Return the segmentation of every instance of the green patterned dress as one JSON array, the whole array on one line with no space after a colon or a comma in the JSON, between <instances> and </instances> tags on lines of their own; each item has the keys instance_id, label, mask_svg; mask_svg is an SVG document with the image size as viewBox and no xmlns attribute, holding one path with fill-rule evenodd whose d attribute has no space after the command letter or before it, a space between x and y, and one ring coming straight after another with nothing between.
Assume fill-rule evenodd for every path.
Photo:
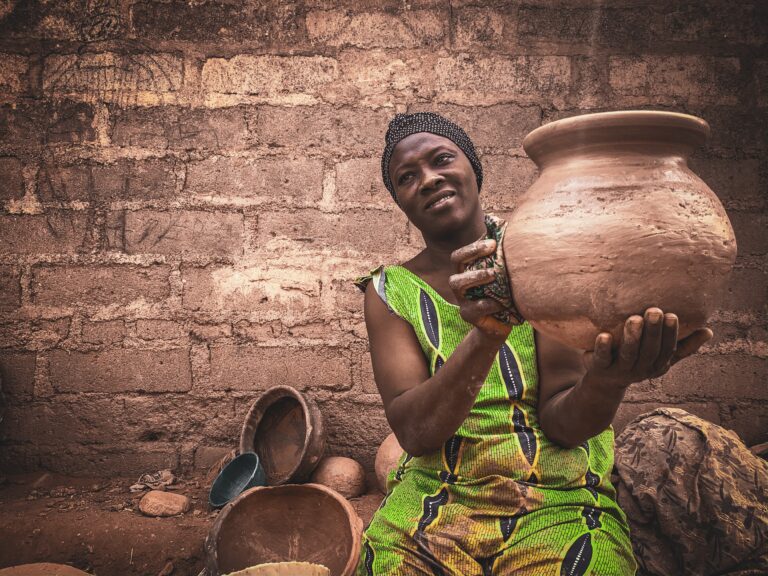
<instances>
[{"instance_id":1,"label":"green patterned dress","mask_svg":"<svg viewBox=\"0 0 768 576\"><path fill-rule=\"evenodd\" d=\"M387 495L365 531L358 575L412 574L445 575L579 575L622 576L636 573L626 519L618 505L609 477L613 463L613 432L610 428L576 448L565 449L546 439L537 421L538 381L533 328L526 323L513 328L497 357L468 417L440 451L415 458L404 452L397 467L388 478ZM369 278L391 312L406 320L414 329L433 375L473 327L460 317L458 306L449 303L420 278L400 265L376 269Z\"/></svg>"}]
</instances>

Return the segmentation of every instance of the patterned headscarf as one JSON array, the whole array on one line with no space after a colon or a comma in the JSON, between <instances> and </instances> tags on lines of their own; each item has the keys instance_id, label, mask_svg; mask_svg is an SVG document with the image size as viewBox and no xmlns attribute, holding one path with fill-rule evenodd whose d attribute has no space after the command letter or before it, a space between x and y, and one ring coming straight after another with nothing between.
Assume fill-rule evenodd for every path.
<instances>
[{"instance_id":1,"label":"patterned headscarf","mask_svg":"<svg viewBox=\"0 0 768 576\"><path fill-rule=\"evenodd\" d=\"M420 112L411 114L397 114L391 121L385 136L386 145L382 155L381 165L383 182L395 201L397 202L393 184L389 176L389 166L392 154L397 144L406 137L415 133L426 132L445 137L454 142L467 157L475 173L478 189L481 189L483 177L482 166L477 156L472 141L463 129L449 120L435 113L429 112Z\"/></svg>"}]
</instances>

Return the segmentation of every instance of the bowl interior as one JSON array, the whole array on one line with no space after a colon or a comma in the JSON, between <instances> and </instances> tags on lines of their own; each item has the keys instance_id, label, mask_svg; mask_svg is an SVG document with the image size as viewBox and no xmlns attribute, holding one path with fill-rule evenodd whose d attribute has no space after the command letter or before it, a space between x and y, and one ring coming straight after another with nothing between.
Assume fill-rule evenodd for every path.
<instances>
[{"instance_id":1,"label":"bowl interior","mask_svg":"<svg viewBox=\"0 0 768 576\"><path fill-rule=\"evenodd\" d=\"M246 453L238 456L229 463L221 472L214 482L210 492L210 500L212 505L217 506L221 506L240 494L248 485L257 473L259 468L259 459L257 455L253 453Z\"/></svg>"},{"instance_id":2,"label":"bowl interior","mask_svg":"<svg viewBox=\"0 0 768 576\"><path fill-rule=\"evenodd\" d=\"M245 493L226 510L214 544L219 571L224 574L263 563L296 561L320 564L327 567L333 575L341 575L354 551L355 544L350 517L342 504L327 492L309 485L285 485L276 487L257 488Z\"/></svg>"},{"instance_id":3,"label":"bowl interior","mask_svg":"<svg viewBox=\"0 0 768 576\"><path fill-rule=\"evenodd\" d=\"M301 403L294 397L282 397L267 407L256 429L254 437L254 448L261 460L267 479L267 484L274 485L285 481L296 469L299 465L306 449L307 437L307 425L305 413Z\"/></svg>"}]
</instances>

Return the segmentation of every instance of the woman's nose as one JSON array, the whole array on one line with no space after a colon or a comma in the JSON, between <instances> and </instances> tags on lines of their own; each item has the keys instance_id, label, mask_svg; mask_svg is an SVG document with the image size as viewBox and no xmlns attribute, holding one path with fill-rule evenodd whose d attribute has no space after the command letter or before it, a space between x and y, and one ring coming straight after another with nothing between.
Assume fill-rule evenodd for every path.
<instances>
[{"instance_id":1,"label":"woman's nose","mask_svg":"<svg viewBox=\"0 0 768 576\"><path fill-rule=\"evenodd\" d=\"M446 179L440 174L432 170L428 170L423 173L420 190L429 190L442 183Z\"/></svg>"}]
</instances>

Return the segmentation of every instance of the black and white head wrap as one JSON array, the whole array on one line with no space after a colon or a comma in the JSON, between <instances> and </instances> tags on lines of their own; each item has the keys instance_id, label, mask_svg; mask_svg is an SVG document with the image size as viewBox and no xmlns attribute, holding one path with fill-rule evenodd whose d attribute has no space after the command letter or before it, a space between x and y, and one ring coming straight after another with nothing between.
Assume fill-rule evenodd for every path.
<instances>
[{"instance_id":1,"label":"black and white head wrap","mask_svg":"<svg viewBox=\"0 0 768 576\"><path fill-rule=\"evenodd\" d=\"M449 120L435 113L429 112L420 112L411 114L397 114L391 121L385 136L386 145L382 155L381 166L383 182L397 203L393 184L389 175L389 166L392 154L397 144L406 137L415 133L426 132L441 136L449 139L457 145L467 157L475 173L478 189L481 189L483 177L482 166L477 156L472 141L463 129Z\"/></svg>"}]
</instances>

